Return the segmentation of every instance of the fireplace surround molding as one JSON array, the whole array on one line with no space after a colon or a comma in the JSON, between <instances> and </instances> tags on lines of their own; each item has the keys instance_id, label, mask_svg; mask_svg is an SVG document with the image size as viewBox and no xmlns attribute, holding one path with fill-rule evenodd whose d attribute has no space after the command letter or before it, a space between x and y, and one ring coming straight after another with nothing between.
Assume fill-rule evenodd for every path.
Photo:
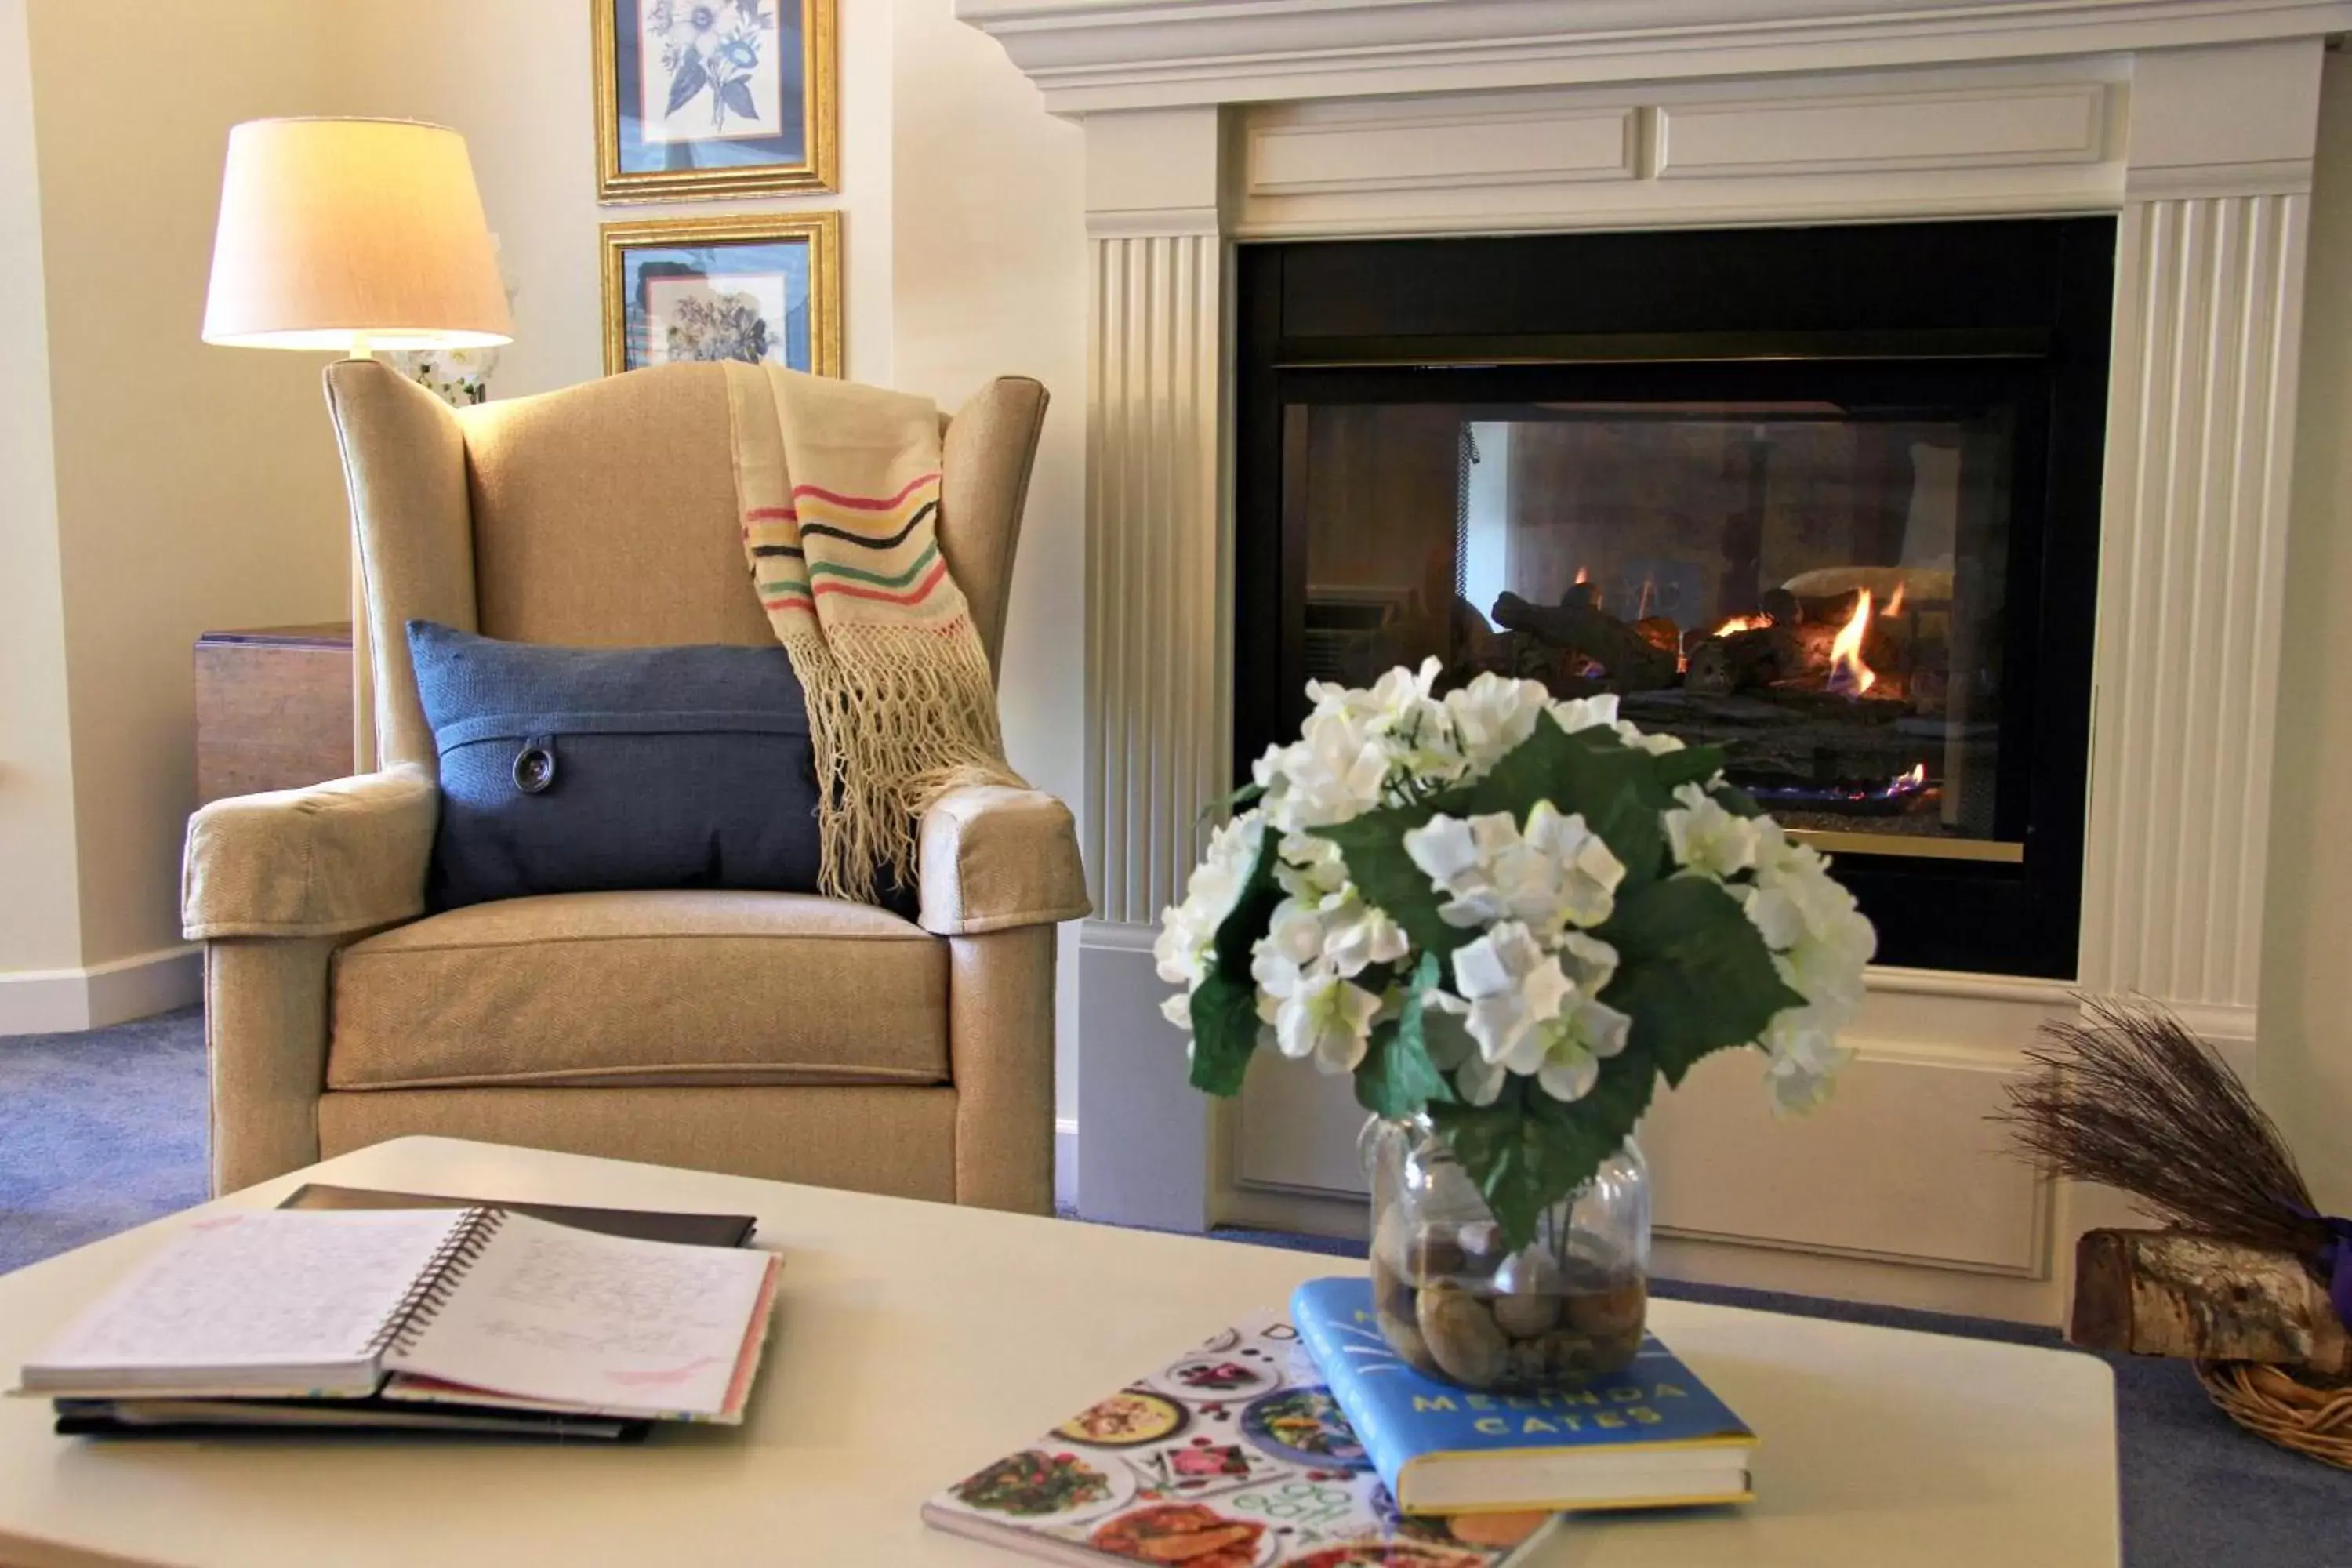
<instances>
[{"instance_id":1,"label":"fireplace surround molding","mask_svg":"<svg viewBox=\"0 0 2352 1568\"><path fill-rule=\"evenodd\" d=\"M1078 937L1078 1204L1088 1215L1192 1227L1216 1218L1307 1224L1316 1196L1361 1189L1339 1151L1350 1105L1271 1072L1226 1116L1184 1090L1182 1044L1157 1016L1150 923L1182 890L1208 807L1232 782L1232 247L1255 240L2105 213L2118 217L2079 986L2164 1000L2247 1068L2252 1058L2303 268L2323 49L2352 23L2351 0L959 0L1085 135L1091 269L1085 837L1097 913ZM1799 1231L1782 1215L1811 1204L1803 1172L1780 1191L1664 1194L1659 1214L1685 1274L2047 1317L2065 1235L2093 1211L1993 1152L1980 1126L2041 1022L2074 1006L2069 984L1877 968L1853 1091L1868 1110L1816 1139L1843 1182L1943 1205L1930 1218L1836 1212ZM1737 1142L1703 1089L1644 1142ZM1919 1172L1919 1148L1968 1169Z\"/></svg>"},{"instance_id":2,"label":"fireplace surround molding","mask_svg":"<svg viewBox=\"0 0 2352 1568\"><path fill-rule=\"evenodd\" d=\"M2347 26L2337 0L958 0L959 16L995 37L1058 113L1589 82L1675 79L2084 56L2320 37Z\"/></svg>"}]
</instances>

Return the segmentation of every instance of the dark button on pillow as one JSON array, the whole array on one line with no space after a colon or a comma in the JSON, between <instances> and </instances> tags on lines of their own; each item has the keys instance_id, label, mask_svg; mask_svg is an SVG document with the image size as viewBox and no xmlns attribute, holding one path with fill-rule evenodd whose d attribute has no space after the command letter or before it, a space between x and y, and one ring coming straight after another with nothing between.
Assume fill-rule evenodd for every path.
<instances>
[{"instance_id":1,"label":"dark button on pillow","mask_svg":"<svg viewBox=\"0 0 2352 1568\"><path fill-rule=\"evenodd\" d=\"M423 705L439 752L442 808L427 888L434 909L543 893L694 888L815 891L820 848L812 748L803 692L782 647L699 647L589 650L497 641L425 621L410 621L406 630Z\"/></svg>"},{"instance_id":2,"label":"dark button on pillow","mask_svg":"<svg viewBox=\"0 0 2352 1568\"><path fill-rule=\"evenodd\" d=\"M539 794L551 786L554 780L555 766L551 737L534 737L517 753L512 769L516 788L526 794Z\"/></svg>"}]
</instances>

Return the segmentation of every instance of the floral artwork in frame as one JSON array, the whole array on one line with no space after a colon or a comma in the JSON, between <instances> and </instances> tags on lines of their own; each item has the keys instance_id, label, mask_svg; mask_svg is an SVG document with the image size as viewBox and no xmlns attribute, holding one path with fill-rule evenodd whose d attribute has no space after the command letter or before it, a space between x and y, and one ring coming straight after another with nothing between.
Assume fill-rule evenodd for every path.
<instances>
[{"instance_id":1,"label":"floral artwork in frame","mask_svg":"<svg viewBox=\"0 0 2352 1568\"><path fill-rule=\"evenodd\" d=\"M597 79L598 200L604 203L746 195L835 188L835 0L597 0L593 8Z\"/></svg>"},{"instance_id":2,"label":"floral artwork in frame","mask_svg":"<svg viewBox=\"0 0 2352 1568\"><path fill-rule=\"evenodd\" d=\"M839 216L828 213L607 224L603 227L605 365L608 374L679 362L769 362L808 373L836 376L841 371Z\"/></svg>"}]
</instances>

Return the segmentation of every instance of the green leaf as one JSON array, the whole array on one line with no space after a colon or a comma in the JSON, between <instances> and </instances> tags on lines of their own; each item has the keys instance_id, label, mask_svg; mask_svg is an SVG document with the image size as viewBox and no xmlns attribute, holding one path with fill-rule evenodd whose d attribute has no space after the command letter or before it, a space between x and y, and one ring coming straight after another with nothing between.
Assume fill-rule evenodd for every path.
<instances>
[{"instance_id":1,"label":"green leaf","mask_svg":"<svg viewBox=\"0 0 2352 1568\"><path fill-rule=\"evenodd\" d=\"M1399 1120L1418 1111L1427 1103L1451 1100L1453 1092L1428 1053L1424 1031L1424 992L1438 983L1438 959L1425 951L1409 980L1401 1016L1374 1029L1367 1056L1354 1075L1358 1102L1377 1115Z\"/></svg>"},{"instance_id":2,"label":"green leaf","mask_svg":"<svg viewBox=\"0 0 2352 1568\"><path fill-rule=\"evenodd\" d=\"M1745 791L1727 783L1710 787L1708 794L1714 801L1733 816L1749 819L1760 817L1765 815L1763 808Z\"/></svg>"},{"instance_id":3,"label":"green leaf","mask_svg":"<svg viewBox=\"0 0 2352 1568\"><path fill-rule=\"evenodd\" d=\"M1454 816L1505 811L1522 822L1538 801L1548 800L1562 814L1580 815L1626 868L1625 889L1644 885L1659 875L1666 847L1658 814L1671 799L1655 785L1655 758L1624 744L1613 731L1599 727L1570 734L1546 711L1530 738L1505 757L1485 778L1458 794L1464 805L1440 804Z\"/></svg>"},{"instance_id":4,"label":"green leaf","mask_svg":"<svg viewBox=\"0 0 2352 1568\"><path fill-rule=\"evenodd\" d=\"M1403 834L1426 823L1440 808L1439 800L1416 805L1379 809L1345 823L1306 830L1339 847L1349 878L1369 903L1390 914L1421 952L1444 955L1473 939L1478 931L1447 925L1437 913L1441 899L1426 874L1412 861L1402 844Z\"/></svg>"},{"instance_id":5,"label":"green leaf","mask_svg":"<svg viewBox=\"0 0 2352 1568\"><path fill-rule=\"evenodd\" d=\"M1255 984L1245 973L1238 981L1221 972L1211 974L1191 995L1190 1013L1192 1028L1192 1048L1189 1078L1193 1088L1219 1097L1232 1097L1239 1092L1260 1031Z\"/></svg>"},{"instance_id":6,"label":"green leaf","mask_svg":"<svg viewBox=\"0 0 2352 1568\"><path fill-rule=\"evenodd\" d=\"M1654 754L1653 760L1653 779L1670 805L1673 791L1684 784L1703 784L1715 775L1724 766L1725 753L1721 747L1709 745L1685 746L1680 751Z\"/></svg>"},{"instance_id":7,"label":"green leaf","mask_svg":"<svg viewBox=\"0 0 2352 1568\"><path fill-rule=\"evenodd\" d=\"M1278 858L1279 836L1269 828L1263 833L1258 858L1234 905L1220 926L1213 945L1217 972L1230 978L1250 984L1251 947L1267 931L1273 911L1285 896L1274 873Z\"/></svg>"},{"instance_id":8,"label":"green leaf","mask_svg":"<svg viewBox=\"0 0 2352 1568\"><path fill-rule=\"evenodd\" d=\"M1776 1012L1804 1001L1781 980L1760 935L1731 896L1707 878L1677 876L1620 898L1614 917L1595 933L1618 949L1622 964L1601 1000L1634 1018L1633 1031L1671 1084L1678 1085L1691 1066L1714 1050L1753 1042Z\"/></svg>"},{"instance_id":9,"label":"green leaf","mask_svg":"<svg viewBox=\"0 0 2352 1568\"><path fill-rule=\"evenodd\" d=\"M1657 1071L1638 1044L1604 1061L1593 1091L1576 1102L1560 1102L1543 1091L1534 1079L1513 1077L1493 1106L1433 1105L1429 1112L1454 1156L1479 1188L1498 1224L1506 1248L1516 1251L1534 1241L1542 1212L1570 1194L1623 1144L1648 1107Z\"/></svg>"},{"instance_id":10,"label":"green leaf","mask_svg":"<svg viewBox=\"0 0 2352 1568\"><path fill-rule=\"evenodd\" d=\"M1272 910L1284 896L1275 876L1279 837L1269 830L1264 835L1258 858L1232 910L1220 925L1213 942L1212 973L1192 994L1190 1005L1193 1043L1189 1081L1198 1089L1225 1098L1238 1093L1259 1033L1255 983L1251 973L1251 947L1266 931Z\"/></svg>"},{"instance_id":11,"label":"green leaf","mask_svg":"<svg viewBox=\"0 0 2352 1568\"><path fill-rule=\"evenodd\" d=\"M1214 818L1220 818L1243 810L1255 804L1265 793L1265 785L1254 782L1241 786L1224 796L1208 803L1196 814L1196 824L1204 824Z\"/></svg>"}]
</instances>

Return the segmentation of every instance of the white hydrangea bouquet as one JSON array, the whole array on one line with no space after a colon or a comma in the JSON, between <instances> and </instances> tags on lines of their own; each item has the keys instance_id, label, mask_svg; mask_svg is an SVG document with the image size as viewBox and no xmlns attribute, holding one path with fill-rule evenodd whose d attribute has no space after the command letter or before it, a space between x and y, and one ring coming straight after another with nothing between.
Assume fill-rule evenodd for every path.
<instances>
[{"instance_id":1,"label":"white hydrangea bouquet","mask_svg":"<svg viewBox=\"0 0 2352 1568\"><path fill-rule=\"evenodd\" d=\"M1765 1082L1780 1110L1811 1109L1849 1056L1835 1036L1855 1016L1876 936L1818 851L1795 841L1721 774L1722 754L1621 721L1612 695L1555 701L1542 683L1486 674L1440 699L1435 661L1390 671L1370 691L1311 683L1312 711L1297 743L1269 748L1190 879L1184 902L1166 910L1155 952L1160 978L1186 988L1164 1010L1191 1037L1191 1082L1214 1095L1234 1095L1259 1044L1354 1079L1359 1102L1383 1118L1425 1113L1486 1199L1513 1250L1528 1243L1543 1211L1579 1187L1632 1134L1662 1075L1671 1086L1712 1051L1751 1045L1766 1054Z\"/></svg>"}]
</instances>

